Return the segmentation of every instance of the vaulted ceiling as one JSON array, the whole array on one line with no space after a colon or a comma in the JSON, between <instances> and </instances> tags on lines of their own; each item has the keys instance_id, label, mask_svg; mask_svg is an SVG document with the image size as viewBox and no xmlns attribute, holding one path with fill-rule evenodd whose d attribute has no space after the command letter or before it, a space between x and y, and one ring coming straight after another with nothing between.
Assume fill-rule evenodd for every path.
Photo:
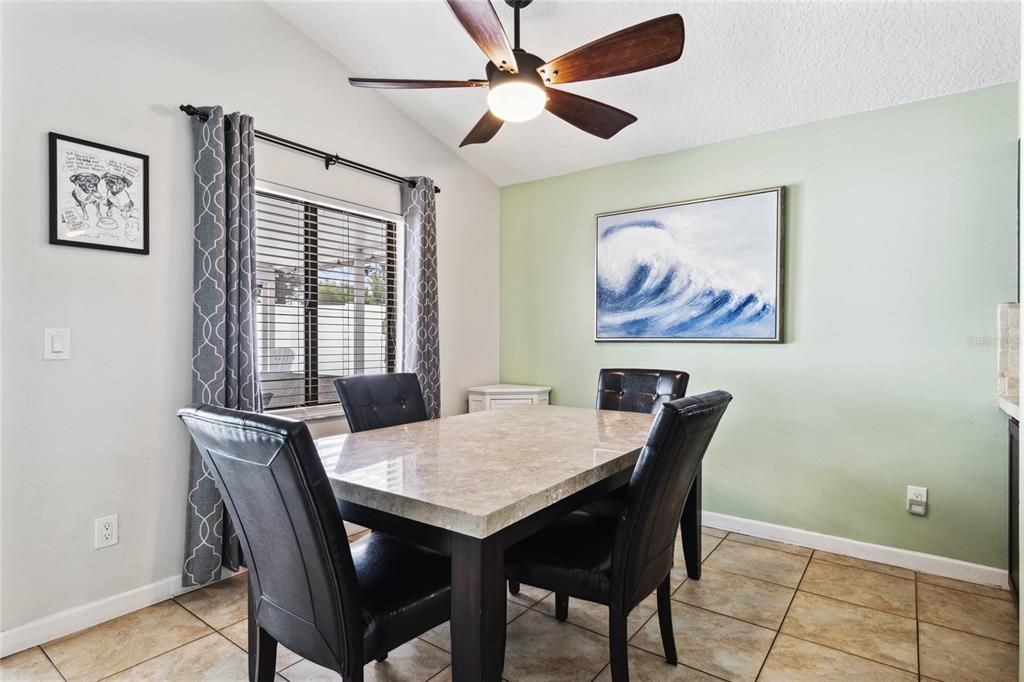
<instances>
[{"instance_id":1,"label":"vaulted ceiling","mask_svg":"<svg viewBox=\"0 0 1024 682\"><path fill-rule=\"evenodd\" d=\"M491 142L459 149L458 144L486 110L486 89L388 91L384 96L499 185L507 185L762 132L1018 80L1021 21L1018 2L579 2L537 0L522 12L522 46L548 60L596 38L647 19L673 12L681 13L686 23L686 44L681 60L671 65L642 73L560 87L631 112L640 119L607 142L582 132L547 113L527 123L506 124ZM459 25L443 2L275 2L271 5L286 19L339 59L355 76L444 79L483 78L486 59ZM500 0L494 4L511 40L513 11Z\"/></svg>"}]
</instances>

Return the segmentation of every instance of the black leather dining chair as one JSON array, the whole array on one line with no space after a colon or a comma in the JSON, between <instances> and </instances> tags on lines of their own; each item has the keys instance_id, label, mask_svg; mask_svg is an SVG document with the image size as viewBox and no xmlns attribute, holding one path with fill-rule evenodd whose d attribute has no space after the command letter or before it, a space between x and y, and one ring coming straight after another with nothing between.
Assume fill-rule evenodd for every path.
<instances>
[{"instance_id":1,"label":"black leather dining chair","mask_svg":"<svg viewBox=\"0 0 1024 682\"><path fill-rule=\"evenodd\" d=\"M356 432L427 420L428 416L418 377L412 373L385 373L381 374L352 375L335 379L334 383L351 432Z\"/></svg>"},{"instance_id":2,"label":"black leather dining chair","mask_svg":"<svg viewBox=\"0 0 1024 682\"><path fill-rule=\"evenodd\" d=\"M644 413L654 413L665 402L685 397L690 374L676 370L626 369L601 369L598 381L597 408ZM689 579L699 580L701 573L701 493L702 483L701 468L698 467L697 475L683 511L680 523L684 561ZM588 506L588 511L617 515L622 506L623 488Z\"/></svg>"},{"instance_id":3,"label":"black leather dining chair","mask_svg":"<svg viewBox=\"0 0 1024 682\"><path fill-rule=\"evenodd\" d=\"M628 368L604 368L599 371L596 409L652 414L665 402L684 397L690 376L684 371ZM700 563L700 513L699 500L700 476L698 471L696 486L696 515L690 510L684 511L685 519L681 521L685 559L689 576L699 579ZM616 517L623 506L624 487L585 506L584 511ZM519 586L513 579L509 584L509 591L513 594L519 593ZM691 554L695 559L695 565L691 567ZM695 526L696 530L695 539L692 530Z\"/></svg>"},{"instance_id":4,"label":"black leather dining chair","mask_svg":"<svg viewBox=\"0 0 1024 682\"><path fill-rule=\"evenodd\" d=\"M670 573L672 569L676 530L687 492L693 484L704 455L732 396L723 390L666 402L660 407L626 489L624 509L619 517L576 511L506 551L506 573L513 580L556 592L556 617L563 622L568 615L569 596L608 606L612 682L628 681L626 624L629 612L656 589L660 630L666 660L673 665L677 663L670 604Z\"/></svg>"},{"instance_id":5,"label":"black leather dining chair","mask_svg":"<svg viewBox=\"0 0 1024 682\"><path fill-rule=\"evenodd\" d=\"M606 368L599 371L596 407L600 409L646 413L653 413L665 402L678 399L685 396L689 378L688 373L675 370L630 369L612 369Z\"/></svg>"},{"instance_id":6,"label":"black leather dining chair","mask_svg":"<svg viewBox=\"0 0 1024 682\"><path fill-rule=\"evenodd\" d=\"M652 414L666 402L686 396L686 388L691 375L675 370L603 369L597 377L597 409ZM689 577L700 580L700 474L698 469L695 491L696 513L684 509L684 518L680 521L683 539L683 554ZM622 509L626 488L624 487L584 507L584 511L615 517ZM509 592L515 594L519 592L519 585L514 581L509 581ZM694 526L697 534L694 539Z\"/></svg>"},{"instance_id":7,"label":"black leather dining chair","mask_svg":"<svg viewBox=\"0 0 1024 682\"><path fill-rule=\"evenodd\" d=\"M450 560L441 554L381 533L373 533L349 545L332 489L306 425L301 421L199 405L178 411L218 486L242 547L249 573L249 679L258 682L274 680L277 643L341 675L345 682L362 682L364 663L385 658L389 651L450 619Z\"/></svg>"}]
</instances>

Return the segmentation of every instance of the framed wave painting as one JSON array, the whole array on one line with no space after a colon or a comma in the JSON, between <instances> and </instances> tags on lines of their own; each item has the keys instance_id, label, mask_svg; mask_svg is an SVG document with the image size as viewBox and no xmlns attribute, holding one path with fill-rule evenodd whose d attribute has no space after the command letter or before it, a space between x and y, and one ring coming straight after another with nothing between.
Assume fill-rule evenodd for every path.
<instances>
[{"instance_id":1,"label":"framed wave painting","mask_svg":"<svg viewBox=\"0 0 1024 682\"><path fill-rule=\"evenodd\" d=\"M666 341L778 343L782 341L783 224L784 186L664 205L597 215L596 298L596 341Z\"/></svg>"}]
</instances>

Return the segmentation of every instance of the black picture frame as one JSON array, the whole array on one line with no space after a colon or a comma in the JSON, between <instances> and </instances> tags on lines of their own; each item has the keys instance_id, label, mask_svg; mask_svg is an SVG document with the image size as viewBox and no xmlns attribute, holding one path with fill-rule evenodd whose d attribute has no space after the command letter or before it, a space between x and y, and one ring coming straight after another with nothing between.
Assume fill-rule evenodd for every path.
<instances>
[{"instance_id":1,"label":"black picture frame","mask_svg":"<svg viewBox=\"0 0 1024 682\"><path fill-rule=\"evenodd\" d=\"M49 244L146 255L150 254L149 229L149 155L135 152L50 131L48 135L49 151L49 184L50 218ZM71 239L61 236L61 225L70 206L61 207L62 192L59 183L62 171L58 163L58 142L92 148L107 155L114 154L141 161L141 183L134 182L122 191L133 185L141 187L141 247L119 245L115 243L103 243L83 231L83 239ZM101 220L100 212L103 208L103 201L99 194L99 185L93 184L84 201L75 209L82 212L84 221L88 221L90 208L95 204L94 210L97 214L97 223ZM123 215L124 205L115 207L110 198L113 193L107 188L107 220L115 210ZM130 232L127 226L120 231L126 235ZM99 182L106 183L104 177L98 177ZM90 173L96 180L98 172ZM137 204L129 197L133 208ZM135 220L135 215L125 219Z\"/></svg>"}]
</instances>

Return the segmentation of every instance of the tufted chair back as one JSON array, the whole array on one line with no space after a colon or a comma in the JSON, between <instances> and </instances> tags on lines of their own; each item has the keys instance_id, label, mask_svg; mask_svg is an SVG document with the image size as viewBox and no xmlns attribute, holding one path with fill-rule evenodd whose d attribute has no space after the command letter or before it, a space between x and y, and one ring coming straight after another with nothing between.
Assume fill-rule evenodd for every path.
<instances>
[{"instance_id":1,"label":"tufted chair back","mask_svg":"<svg viewBox=\"0 0 1024 682\"><path fill-rule=\"evenodd\" d=\"M684 397L686 392L689 376L686 372L670 370L632 369L600 369L596 409L649 413L655 413L660 405L668 401Z\"/></svg>"},{"instance_id":2,"label":"tufted chair back","mask_svg":"<svg viewBox=\"0 0 1024 682\"><path fill-rule=\"evenodd\" d=\"M338 378L334 383L347 419L350 430L354 433L362 431L428 420L422 391L417 376L412 373L386 373L380 374L356 375Z\"/></svg>"}]
</instances>

